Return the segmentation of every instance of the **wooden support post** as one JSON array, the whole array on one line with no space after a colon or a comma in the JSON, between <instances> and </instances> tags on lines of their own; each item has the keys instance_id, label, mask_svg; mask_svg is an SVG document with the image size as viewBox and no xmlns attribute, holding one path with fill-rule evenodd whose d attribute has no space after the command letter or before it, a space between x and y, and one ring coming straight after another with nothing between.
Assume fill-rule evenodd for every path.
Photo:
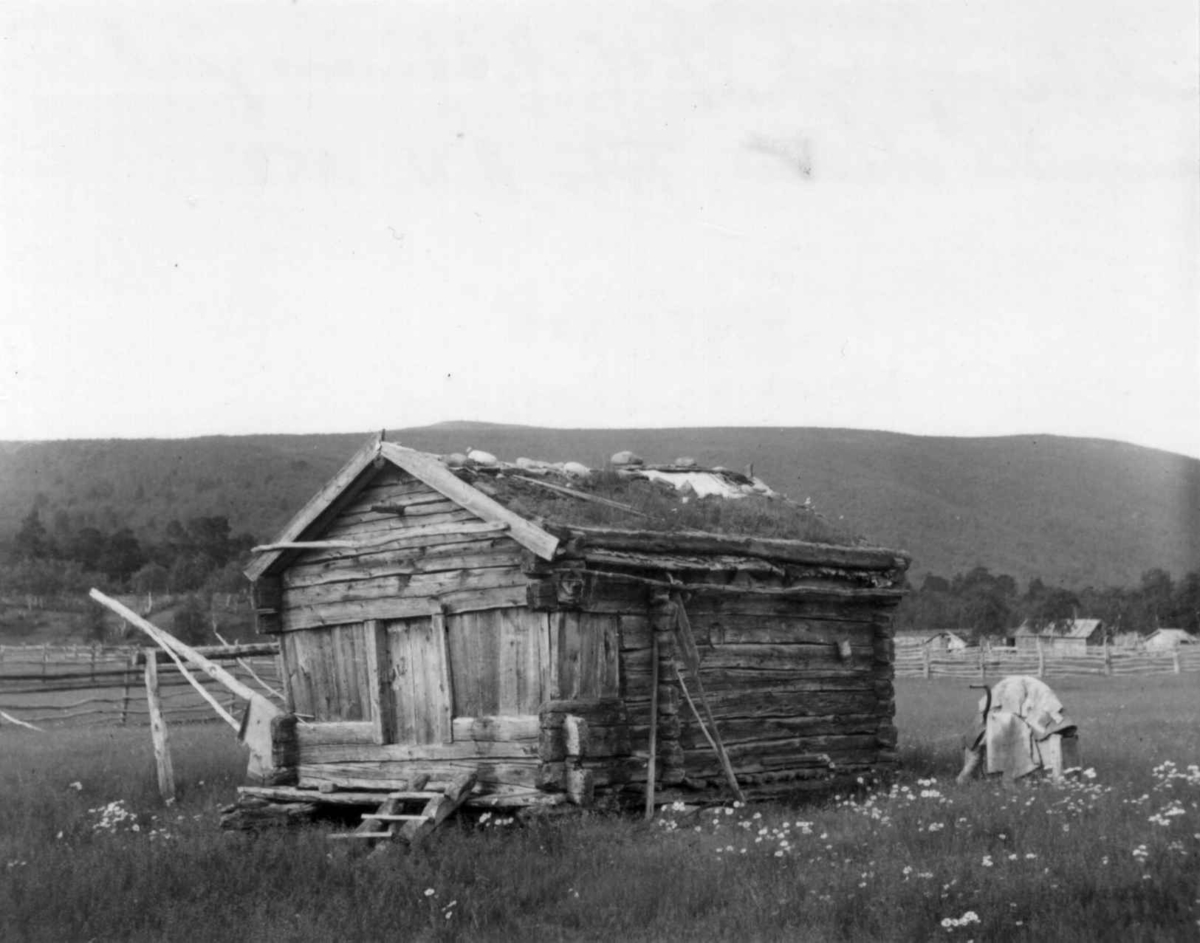
<instances>
[{"instance_id":1,"label":"wooden support post","mask_svg":"<svg viewBox=\"0 0 1200 943\"><path fill-rule=\"evenodd\" d=\"M931 678L931 656L930 645L927 643L923 645L923 677L927 680Z\"/></svg>"},{"instance_id":2,"label":"wooden support post","mask_svg":"<svg viewBox=\"0 0 1200 943\"><path fill-rule=\"evenodd\" d=\"M985 678L986 669L985 666L985 651L982 645L980 646L979 657L979 676L981 680Z\"/></svg>"},{"instance_id":3,"label":"wooden support post","mask_svg":"<svg viewBox=\"0 0 1200 943\"><path fill-rule=\"evenodd\" d=\"M1040 639L1035 639L1038 660L1037 675L1039 679L1045 677L1045 659L1043 647Z\"/></svg>"},{"instance_id":4,"label":"wooden support post","mask_svg":"<svg viewBox=\"0 0 1200 943\"><path fill-rule=\"evenodd\" d=\"M391 683L391 662L388 635L385 622L381 620L369 620L364 625L365 632L366 662L368 677L367 698L370 712L375 728L375 743L386 744L395 742L395 711L393 689Z\"/></svg>"},{"instance_id":5,"label":"wooden support post","mask_svg":"<svg viewBox=\"0 0 1200 943\"><path fill-rule=\"evenodd\" d=\"M1181 674L1181 666L1178 645L1172 651L1173 666L1174 674Z\"/></svg>"},{"instance_id":6,"label":"wooden support post","mask_svg":"<svg viewBox=\"0 0 1200 943\"><path fill-rule=\"evenodd\" d=\"M657 749L658 716L659 654L658 631L656 626L652 639L651 668L649 751L647 770L647 784L645 798L645 820L651 820L654 814L654 804Z\"/></svg>"},{"instance_id":7,"label":"wooden support post","mask_svg":"<svg viewBox=\"0 0 1200 943\"><path fill-rule=\"evenodd\" d=\"M147 649L145 663L145 682L152 738L155 754L159 791L165 802L169 804L175 802L175 786L173 769L169 746L168 732L162 710L158 684L157 663L154 649Z\"/></svg>"},{"instance_id":8,"label":"wooden support post","mask_svg":"<svg viewBox=\"0 0 1200 943\"><path fill-rule=\"evenodd\" d=\"M1104 668L1105 675L1110 676L1113 674L1111 651L1108 644L1107 638L1102 639Z\"/></svg>"}]
</instances>

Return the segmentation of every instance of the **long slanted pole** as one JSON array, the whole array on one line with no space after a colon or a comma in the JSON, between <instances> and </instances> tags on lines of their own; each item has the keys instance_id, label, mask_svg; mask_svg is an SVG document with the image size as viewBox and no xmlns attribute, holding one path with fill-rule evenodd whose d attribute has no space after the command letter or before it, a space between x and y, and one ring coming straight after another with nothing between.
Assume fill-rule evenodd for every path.
<instances>
[{"instance_id":1,"label":"long slanted pole","mask_svg":"<svg viewBox=\"0 0 1200 943\"><path fill-rule=\"evenodd\" d=\"M265 699L260 693L249 687L222 667L168 633L138 615L119 602L108 597L93 588L89 594L92 599L108 608L148 635L163 648L174 651L239 697L246 700Z\"/></svg>"},{"instance_id":2,"label":"long slanted pole","mask_svg":"<svg viewBox=\"0 0 1200 943\"><path fill-rule=\"evenodd\" d=\"M677 630L681 637L684 659L695 681L698 696L711 728L711 737L705 732L717 755L735 798L741 802L745 802L745 796L738 782L731 762L722 740L719 729L708 701L699 670L699 657L693 631L681 598L677 594L674 598ZM688 694L688 700L695 713L695 706Z\"/></svg>"}]
</instances>

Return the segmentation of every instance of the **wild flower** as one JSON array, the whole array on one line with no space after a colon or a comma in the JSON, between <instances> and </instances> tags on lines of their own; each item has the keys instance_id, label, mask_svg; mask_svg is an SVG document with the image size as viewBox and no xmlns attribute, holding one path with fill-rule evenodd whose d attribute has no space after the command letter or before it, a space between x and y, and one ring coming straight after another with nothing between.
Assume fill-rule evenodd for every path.
<instances>
[{"instance_id":1,"label":"wild flower","mask_svg":"<svg viewBox=\"0 0 1200 943\"><path fill-rule=\"evenodd\" d=\"M68 787L77 791L82 791L84 785L79 781L74 781L68 785Z\"/></svg>"},{"instance_id":2,"label":"wild flower","mask_svg":"<svg viewBox=\"0 0 1200 943\"><path fill-rule=\"evenodd\" d=\"M980 919L975 912L968 910L960 918L944 918L941 922L942 927L948 929L952 929L969 925L979 923Z\"/></svg>"},{"instance_id":3,"label":"wild flower","mask_svg":"<svg viewBox=\"0 0 1200 943\"><path fill-rule=\"evenodd\" d=\"M437 895L436 894L436 889L431 887L430 888L426 888L422 895L427 898Z\"/></svg>"},{"instance_id":4,"label":"wild flower","mask_svg":"<svg viewBox=\"0 0 1200 943\"><path fill-rule=\"evenodd\" d=\"M982 866L987 868L993 867L993 858L989 855L984 855L981 862Z\"/></svg>"}]
</instances>

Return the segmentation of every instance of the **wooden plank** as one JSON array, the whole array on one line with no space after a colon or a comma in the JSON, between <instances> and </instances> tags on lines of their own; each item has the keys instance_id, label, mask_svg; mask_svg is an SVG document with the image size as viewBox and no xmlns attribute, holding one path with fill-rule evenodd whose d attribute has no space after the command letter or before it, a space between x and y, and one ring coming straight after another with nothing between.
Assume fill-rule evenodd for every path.
<instances>
[{"instance_id":1,"label":"wooden plank","mask_svg":"<svg viewBox=\"0 0 1200 943\"><path fill-rule=\"evenodd\" d=\"M621 549L655 553L710 553L743 555L820 566L835 566L850 569L881 570L906 569L910 561L909 556L901 552L880 548L851 548L789 540L713 534L700 532L669 533L572 526L561 530L567 531L571 539L568 553L585 554L587 548Z\"/></svg>"},{"instance_id":2,"label":"wooden plank","mask_svg":"<svg viewBox=\"0 0 1200 943\"><path fill-rule=\"evenodd\" d=\"M422 548L435 548L484 539L492 539L507 532L507 525L481 521L467 521L460 523L437 525L424 525L395 532L389 539L373 540L351 549L314 550L298 555L295 565L299 566L346 559L386 560L387 555Z\"/></svg>"},{"instance_id":3,"label":"wooden plank","mask_svg":"<svg viewBox=\"0 0 1200 943\"><path fill-rule=\"evenodd\" d=\"M499 547L494 540L430 548L418 548L378 556L387 558L384 562L368 563L353 558L308 565L293 565L283 574L287 588L298 588L345 582L469 569L504 567L520 567L522 550L509 540Z\"/></svg>"},{"instance_id":4,"label":"wooden plank","mask_svg":"<svg viewBox=\"0 0 1200 943\"><path fill-rule=\"evenodd\" d=\"M323 784L350 789L388 788L392 784L404 784L417 772L426 773L436 779L448 779L464 771L477 771L479 782L490 788L497 785L522 787L536 791L540 762L535 758L526 761L509 760L503 761L480 760L452 761L420 760L410 762L302 764L297 767L298 785L302 788L320 788Z\"/></svg>"},{"instance_id":5,"label":"wooden plank","mask_svg":"<svg viewBox=\"0 0 1200 943\"><path fill-rule=\"evenodd\" d=\"M332 602L286 610L283 616L283 628L285 632L374 619L396 620L428 614L431 596L414 596L410 598L395 597L345 602ZM435 596L446 614L525 606L525 577L513 577L511 585L502 585L486 589L473 589L448 591Z\"/></svg>"},{"instance_id":6,"label":"wooden plank","mask_svg":"<svg viewBox=\"0 0 1200 943\"><path fill-rule=\"evenodd\" d=\"M540 720L536 713L511 716L496 716L454 717L452 724L454 741L494 741L537 740L540 729Z\"/></svg>"},{"instance_id":7,"label":"wooden plank","mask_svg":"<svg viewBox=\"0 0 1200 943\"><path fill-rule=\"evenodd\" d=\"M499 656L495 665L497 676L497 692L498 702L496 712L502 714L528 713L529 709L521 704L520 689L522 658L523 627L520 621L511 617L512 610L498 610L491 614L495 621L494 629L498 644Z\"/></svg>"},{"instance_id":8,"label":"wooden plank","mask_svg":"<svg viewBox=\"0 0 1200 943\"><path fill-rule=\"evenodd\" d=\"M556 667L557 684L551 695L555 698L581 698L580 677L580 658L581 654L580 617L578 613L567 611L559 611L550 615L554 618L557 640L556 648L557 652Z\"/></svg>"},{"instance_id":9,"label":"wooden plank","mask_svg":"<svg viewBox=\"0 0 1200 943\"><path fill-rule=\"evenodd\" d=\"M439 609L431 615L431 647L437 656L438 662L434 675L439 683L436 692L436 702L430 705L435 725L434 737L444 743L449 743L453 738L452 726L453 708L453 677L451 669L447 624L443 613Z\"/></svg>"},{"instance_id":10,"label":"wooden plank","mask_svg":"<svg viewBox=\"0 0 1200 943\"><path fill-rule=\"evenodd\" d=\"M379 744L392 743L395 738L395 709L392 694L390 649L386 625L378 619L364 623L366 647L367 698L369 707L369 716L374 726L374 741Z\"/></svg>"},{"instance_id":11,"label":"wooden plank","mask_svg":"<svg viewBox=\"0 0 1200 943\"><path fill-rule=\"evenodd\" d=\"M481 741L465 740L451 743L393 744L332 743L310 744L300 747L300 762L304 764L365 764L462 761L521 761L538 757L538 744L536 740Z\"/></svg>"},{"instance_id":12,"label":"wooden plank","mask_svg":"<svg viewBox=\"0 0 1200 943\"><path fill-rule=\"evenodd\" d=\"M557 538L531 523L460 480L433 456L400 447L392 443L382 443L381 447L384 455L396 464L457 503L485 520L508 524L513 538L543 559L552 559L559 542Z\"/></svg>"},{"instance_id":13,"label":"wooden plank","mask_svg":"<svg viewBox=\"0 0 1200 943\"><path fill-rule=\"evenodd\" d=\"M422 525L429 526L473 522L479 520L477 516L449 501L422 508L426 512L419 516L414 513L412 518L391 516L384 520L366 523L343 523L340 519L330 526L325 535L330 540L354 540L360 548L364 543L395 537L403 537L407 531Z\"/></svg>"},{"instance_id":14,"label":"wooden plank","mask_svg":"<svg viewBox=\"0 0 1200 943\"><path fill-rule=\"evenodd\" d=\"M362 579L352 582L329 583L289 588L287 594L287 610L323 604L384 598L416 598L469 589L483 589L507 586L525 579L518 566L509 565L408 574Z\"/></svg>"},{"instance_id":15,"label":"wooden plank","mask_svg":"<svg viewBox=\"0 0 1200 943\"><path fill-rule=\"evenodd\" d=\"M158 785L161 797L169 805L175 801L175 785L168 730L163 715L158 683L157 660L152 657L145 659L144 673L150 726L155 756Z\"/></svg>"}]
</instances>

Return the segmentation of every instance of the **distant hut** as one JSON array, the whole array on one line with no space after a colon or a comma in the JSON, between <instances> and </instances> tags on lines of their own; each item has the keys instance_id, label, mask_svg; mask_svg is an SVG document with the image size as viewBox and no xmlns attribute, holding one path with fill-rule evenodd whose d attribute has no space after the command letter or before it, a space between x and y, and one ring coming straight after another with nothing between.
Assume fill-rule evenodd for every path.
<instances>
[{"instance_id":1,"label":"distant hut","mask_svg":"<svg viewBox=\"0 0 1200 943\"><path fill-rule=\"evenodd\" d=\"M1183 645L1196 644L1195 636L1183 629L1175 628L1159 628L1144 639L1144 650L1152 652L1172 651Z\"/></svg>"},{"instance_id":2,"label":"distant hut","mask_svg":"<svg viewBox=\"0 0 1200 943\"><path fill-rule=\"evenodd\" d=\"M948 630L944 630L926 638L925 645L932 651L939 651L952 653L961 652L968 648L969 644L963 636L956 632Z\"/></svg>"},{"instance_id":3,"label":"distant hut","mask_svg":"<svg viewBox=\"0 0 1200 943\"><path fill-rule=\"evenodd\" d=\"M276 766L268 778L280 798L352 792L379 795L417 781L444 782L466 770L476 776L475 802L511 807L561 801L709 799L740 791L751 797L852 784L857 776L890 773L896 765L891 620L909 558L897 551L761 536L767 521L812 511L784 501L757 479L722 469L628 464L598 476L581 467L518 460L516 466L455 456L447 460L380 441L359 451L248 567L261 629L279 635L288 720L273 730ZM703 495L748 496L770 508L753 534L663 529L705 507ZM620 528L583 523L589 516L632 523Z\"/></svg>"},{"instance_id":4,"label":"distant hut","mask_svg":"<svg viewBox=\"0 0 1200 943\"><path fill-rule=\"evenodd\" d=\"M1098 619L1076 619L1058 620L1038 628L1027 620L1014 631L1013 638L1016 649L1029 651L1040 648L1045 652L1053 654L1084 654L1091 648L1104 645L1103 622Z\"/></svg>"}]
</instances>

